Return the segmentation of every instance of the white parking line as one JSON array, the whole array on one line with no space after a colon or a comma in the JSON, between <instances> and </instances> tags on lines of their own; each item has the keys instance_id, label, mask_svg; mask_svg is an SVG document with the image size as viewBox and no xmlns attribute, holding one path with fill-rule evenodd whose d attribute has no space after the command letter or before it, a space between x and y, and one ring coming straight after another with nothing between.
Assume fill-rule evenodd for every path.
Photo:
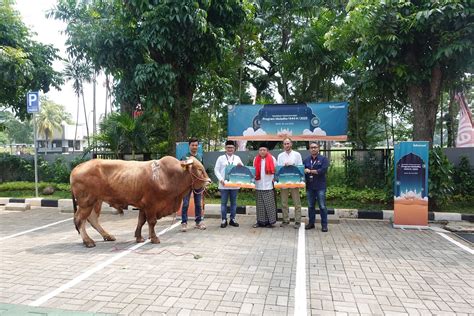
<instances>
[{"instance_id":1,"label":"white parking line","mask_svg":"<svg viewBox=\"0 0 474 316\"><path fill-rule=\"evenodd\" d=\"M301 225L299 229L298 239L297 258L296 276L295 295L295 304L294 315L297 316L303 315L307 315L307 309L306 276L306 265L305 258L306 254L305 249L305 226Z\"/></svg>"},{"instance_id":2,"label":"white parking line","mask_svg":"<svg viewBox=\"0 0 474 316\"><path fill-rule=\"evenodd\" d=\"M0 238L0 241L12 238L29 233L35 231L46 228L52 226L68 221L72 220L72 218L68 218L68 219L63 220L49 224L39 227L25 231L21 232L11 235L3 237Z\"/></svg>"},{"instance_id":3,"label":"white parking line","mask_svg":"<svg viewBox=\"0 0 474 316\"><path fill-rule=\"evenodd\" d=\"M474 254L474 250L466 246L450 237L443 233L439 233L438 231L438 234L452 243L456 245L466 251L470 253L470 254Z\"/></svg>"},{"instance_id":4,"label":"white parking line","mask_svg":"<svg viewBox=\"0 0 474 316\"><path fill-rule=\"evenodd\" d=\"M77 277L70 281L53 291L39 298L28 305L31 306L39 306L43 304L60 293L72 287L90 276L95 273L128 254L137 249L145 245L151 241L148 238L144 243L140 243L130 247L122 252L114 256L102 263L83 273ZM158 233L158 236L163 234L181 224L178 222Z\"/></svg>"}]
</instances>

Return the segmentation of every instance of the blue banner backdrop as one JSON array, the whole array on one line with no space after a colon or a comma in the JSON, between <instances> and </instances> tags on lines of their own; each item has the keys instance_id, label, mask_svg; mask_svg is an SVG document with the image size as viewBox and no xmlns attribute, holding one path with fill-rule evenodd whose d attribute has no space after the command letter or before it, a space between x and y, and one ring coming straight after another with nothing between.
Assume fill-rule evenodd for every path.
<instances>
[{"instance_id":1,"label":"blue banner backdrop","mask_svg":"<svg viewBox=\"0 0 474 316\"><path fill-rule=\"evenodd\" d=\"M328 140L343 141L347 140L348 112L348 102L330 102L328 103L273 104L259 105L232 105L228 107L228 129L229 139L234 140L252 140L257 141L280 140L284 137L290 137L294 140Z\"/></svg>"}]
</instances>

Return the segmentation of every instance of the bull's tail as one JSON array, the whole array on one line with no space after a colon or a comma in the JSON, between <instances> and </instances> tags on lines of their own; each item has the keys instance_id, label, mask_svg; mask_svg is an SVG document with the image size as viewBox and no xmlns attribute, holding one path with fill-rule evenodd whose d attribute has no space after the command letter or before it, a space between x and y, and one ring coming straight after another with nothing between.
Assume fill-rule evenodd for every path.
<instances>
[{"instance_id":1,"label":"bull's tail","mask_svg":"<svg viewBox=\"0 0 474 316\"><path fill-rule=\"evenodd\" d=\"M77 210L77 204L74 194L71 189L72 200L74 212L74 221L75 227L79 234L80 234L78 223L76 221L76 215L75 217Z\"/></svg>"}]
</instances>

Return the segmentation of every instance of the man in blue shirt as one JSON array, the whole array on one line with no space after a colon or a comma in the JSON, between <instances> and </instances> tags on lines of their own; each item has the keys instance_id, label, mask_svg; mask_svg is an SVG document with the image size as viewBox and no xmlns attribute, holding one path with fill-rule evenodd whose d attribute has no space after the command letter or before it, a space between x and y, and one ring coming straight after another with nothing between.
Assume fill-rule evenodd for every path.
<instances>
[{"instance_id":1,"label":"man in blue shirt","mask_svg":"<svg viewBox=\"0 0 474 316\"><path fill-rule=\"evenodd\" d=\"M309 221L305 228L307 230L315 228L315 218L316 214L315 207L316 198L319 204L322 228L323 233L328 231L328 224L326 202L326 174L329 166L329 162L327 158L319 154L319 144L313 141L310 145L310 156L303 161L306 184L307 197L308 201Z\"/></svg>"}]
</instances>

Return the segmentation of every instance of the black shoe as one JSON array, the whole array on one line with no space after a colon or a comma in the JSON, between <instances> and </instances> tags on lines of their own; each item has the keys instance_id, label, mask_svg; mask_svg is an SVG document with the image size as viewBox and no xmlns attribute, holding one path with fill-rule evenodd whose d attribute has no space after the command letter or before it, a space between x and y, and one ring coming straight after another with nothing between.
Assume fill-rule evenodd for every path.
<instances>
[{"instance_id":1,"label":"black shoe","mask_svg":"<svg viewBox=\"0 0 474 316\"><path fill-rule=\"evenodd\" d=\"M315 227L315 225L313 224L309 224L305 225L305 230L308 230L316 228Z\"/></svg>"},{"instance_id":2,"label":"black shoe","mask_svg":"<svg viewBox=\"0 0 474 316\"><path fill-rule=\"evenodd\" d=\"M222 221L220 227L222 228L226 228L227 226L227 222L226 220L223 224Z\"/></svg>"},{"instance_id":3,"label":"black shoe","mask_svg":"<svg viewBox=\"0 0 474 316\"><path fill-rule=\"evenodd\" d=\"M322 227L322 232L328 232L328 227Z\"/></svg>"},{"instance_id":4,"label":"black shoe","mask_svg":"<svg viewBox=\"0 0 474 316\"><path fill-rule=\"evenodd\" d=\"M296 229L299 229L301 224L298 222L297 221L294 225L295 230Z\"/></svg>"},{"instance_id":5,"label":"black shoe","mask_svg":"<svg viewBox=\"0 0 474 316\"><path fill-rule=\"evenodd\" d=\"M235 223L235 220L230 220L229 225L235 227L239 227L239 225L236 221Z\"/></svg>"},{"instance_id":6,"label":"black shoe","mask_svg":"<svg viewBox=\"0 0 474 316\"><path fill-rule=\"evenodd\" d=\"M285 222L283 221L280 225L280 227L284 227L289 225L289 222Z\"/></svg>"}]
</instances>

